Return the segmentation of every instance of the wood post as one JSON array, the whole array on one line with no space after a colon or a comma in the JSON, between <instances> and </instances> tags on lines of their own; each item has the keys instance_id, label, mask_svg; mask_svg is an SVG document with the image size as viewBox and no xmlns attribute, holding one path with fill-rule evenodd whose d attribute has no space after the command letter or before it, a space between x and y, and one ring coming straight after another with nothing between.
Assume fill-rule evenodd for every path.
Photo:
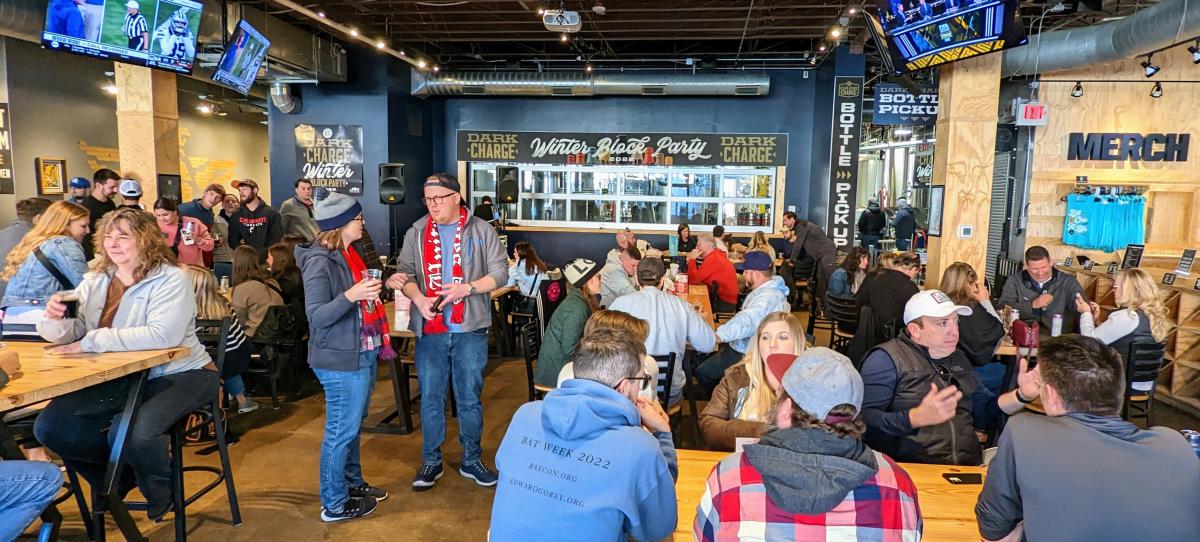
<instances>
[{"instance_id":1,"label":"wood post","mask_svg":"<svg viewBox=\"0 0 1200 542\"><path fill-rule=\"evenodd\" d=\"M142 206L150 210L157 196L157 179L159 174L180 175L180 154L178 96L175 74L127 64L114 63L115 81L119 90L116 102L118 141L121 175L140 181L143 189Z\"/></svg>"}]
</instances>

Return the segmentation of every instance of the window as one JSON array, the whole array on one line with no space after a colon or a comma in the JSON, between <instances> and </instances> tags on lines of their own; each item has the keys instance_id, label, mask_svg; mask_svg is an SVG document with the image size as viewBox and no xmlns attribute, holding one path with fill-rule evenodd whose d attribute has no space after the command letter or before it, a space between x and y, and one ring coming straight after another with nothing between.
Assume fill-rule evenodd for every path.
<instances>
[{"instance_id":1,"label":"window","mask_svg":"<svg viewBox=\"0 0 1200 542\"><path fill-rule=\"evenodd\" d=\"M471 188L470 201L476 203L485 195L495 198L496 166L513 164L520 169L520 199L518 204L501 206L509 219L523 226L594 227L604 225L654 230L673 231L679 223L703 226L725 225L728 231L771 231L774 226L776 168L730 167L593 166L524 164L470 163Z\"/></svg>"}]
</instances>

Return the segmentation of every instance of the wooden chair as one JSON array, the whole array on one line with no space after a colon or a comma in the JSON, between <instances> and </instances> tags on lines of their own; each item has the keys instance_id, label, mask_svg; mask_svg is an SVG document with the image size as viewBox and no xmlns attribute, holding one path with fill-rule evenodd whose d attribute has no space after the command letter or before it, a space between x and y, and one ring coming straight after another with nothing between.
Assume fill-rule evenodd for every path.
<instances>
[{"instance_id":1,"label":"wooden chair","mask_svg":"<svg viewBox=\"0 0 1200 542\"><path fill-rule=\"evenodd\" d=\"M1152 409L1159 370L1163 364L1165 348L1163 344L1150 339L1134 339L1124 354L1126 369L1126 384L1121 418L1131 421L1134 416L1143 416L1147 427L1152 425ZM1131 385L1136 382L1151 382L1149 391L1135 390Z\"/></svg>"},{"instance_id":2,"label":"wooden chair","mask_svg":"<svg viewBox=\"0 0 1200 542\"><path fill-rule=\"evenodd\" d=\"M827 314L833 324L830 343L831 348L845 354L858 326L858 316L857 303L855 297L844 297L827 295L828 303Z\"/></svg>"}]
</instances>

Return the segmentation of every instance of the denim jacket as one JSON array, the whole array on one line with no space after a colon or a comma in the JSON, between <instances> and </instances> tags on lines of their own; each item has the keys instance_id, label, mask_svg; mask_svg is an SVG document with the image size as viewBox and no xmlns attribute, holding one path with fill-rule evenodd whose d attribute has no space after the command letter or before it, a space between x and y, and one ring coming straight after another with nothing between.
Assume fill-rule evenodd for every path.
<instances>
[{"instance_id":1,"label":"denim jacket","mask_svg":"<svg viewBox=\"0 0 1200 542\"><path fill-rule=\"evenodd\" d=\"M535 268L533 274L526 273L526 265L524 259L514 262L509 268L509 278L506 286L518 286L521 294L530 297L537 297L542 280L546 278L546 274Z\"/></svg>"},{"instance_id":2,"label":"denim jacket","mask_svg":"<svg viewBox=\"0 0 1200 542\"><path fill-rule=\"evenodd\" d=\"M9 280L0 306L11 307L26 305L44 305L47 299L56 292L66 289L46 268L32 251L20 266L16 274ZM82 247L78 242L68 236L58 236L46 240L39 247L45 255L74 286L78 286L87 270L87 264Z\"/></svg>"}]
</instances>

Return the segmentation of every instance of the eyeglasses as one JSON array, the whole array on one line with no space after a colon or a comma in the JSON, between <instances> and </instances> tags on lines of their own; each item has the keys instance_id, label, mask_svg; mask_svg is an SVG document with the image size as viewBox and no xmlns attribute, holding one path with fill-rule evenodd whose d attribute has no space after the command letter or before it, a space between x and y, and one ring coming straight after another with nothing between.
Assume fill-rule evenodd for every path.
<instances>
[{"instance_id":1,"label":"eyeglasses","mask_svg":"<svg viewBox=\"0 0 1200 542\"><path fill-rule=\"evenodd\" d=\"M642 390L650 390L653 383L655 377L648 375L644 375L640 376L632 377L627 377L621 380L634 380L641 381L640 388Z\"/></svg>"},{"instance_id":2,"label":"eyeglasses","mask_svg":"<svg viewBox=\"0 0 1200 542\"><path fill-rule=\"evenodd\" d=\"M446 203L447 198L457 195L457 193L451 193L440 196L428 197L422 198L422 202L427 206L442 205Z\"/></svg>"}]
</instances>

